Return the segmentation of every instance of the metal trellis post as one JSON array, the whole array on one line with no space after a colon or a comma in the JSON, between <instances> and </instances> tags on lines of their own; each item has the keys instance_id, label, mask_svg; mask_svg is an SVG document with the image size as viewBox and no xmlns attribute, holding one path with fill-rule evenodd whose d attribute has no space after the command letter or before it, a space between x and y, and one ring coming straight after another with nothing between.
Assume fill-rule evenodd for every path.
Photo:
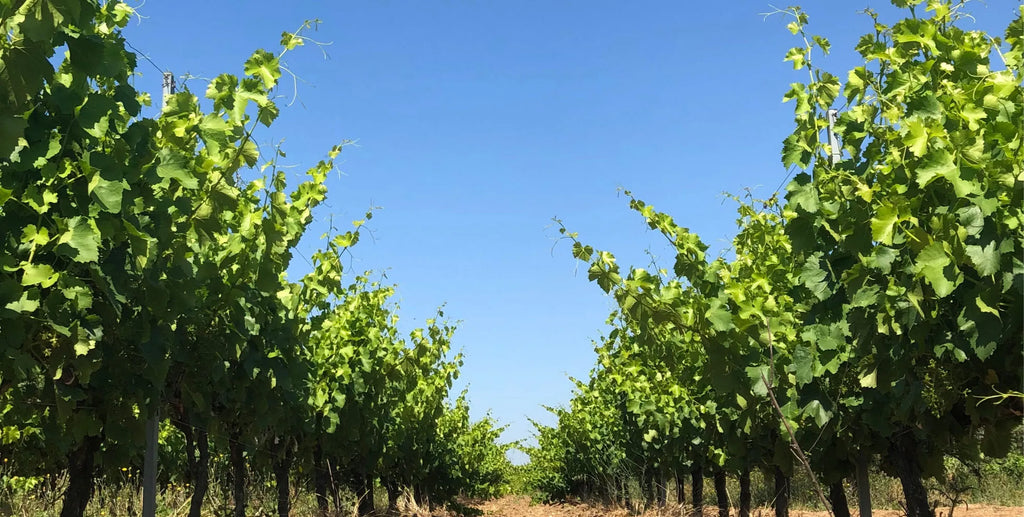
<instances>
[{"instance_id":1,"label":"metal trellis post","mask_svg":"<svg viewBox=\"0 0 1024 517\"><path fill-rule=\"evenodd\" d=\"M838 110L834 109L829 109L827 112L828 128L828 139L830 147L830 163L833 167L841 160L841 150L838 139L834 129L834 125L838 117Z\"/></svg>"},{"instance_id":2,"label":"metal trellis post","mask_svg":"<svg viewBox=\"0 0 1024 517\"><path fill-rule=\"evenodd\" d=\"M150 402L150 414L146 424L146 449L144 458L143 481L143 500L142 517L156 517L156 502L157 486L156 482L157 472L159 430L160 390L157 386ZM175 93L175 83L173 73L169 72L163 72L162 107L165 107L169 97Z\"/></svg>"}]
</instances>

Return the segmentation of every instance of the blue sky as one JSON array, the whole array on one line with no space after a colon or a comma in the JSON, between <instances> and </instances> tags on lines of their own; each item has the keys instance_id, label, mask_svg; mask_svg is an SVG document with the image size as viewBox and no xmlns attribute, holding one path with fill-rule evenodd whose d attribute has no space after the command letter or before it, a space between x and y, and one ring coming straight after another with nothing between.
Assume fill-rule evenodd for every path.
<instances>
[{"instance_id":1,"label":"blue sky","mask_svg":"<svg viewBox=\"0 0 1024 517\"><path fill-rule=\"evenodd\" d=\"M281 92L282 115L272 128L259 130L256 138L267 147L282 140L295 180L336 142L351 140L329 182L330 195L297 253L309 257L331 220L345 226L371 206L380 206L363 241L353 250L349 271L380 270L397 286L403 329L420 326L443 303L448 317L461 321L453 344L466 354L459 389L468 385L475 417L488 412L509 427L505 439L528 438L532 429L526 418L553 422L540 405L561 405L570 399L569 375L585 378L594 361L591 341L607 331L604 322L613 305L572 258L569 244L557 241L556 216L593 247L614 252L624 265L649 266L652 255L667 267L672 261L661 237L650 232L616 189L623 186L700 234L716 253L727 247L735 228L734 204L721 194L749 189L768 197L788 175L779 162L781 143L792 127L792 106L780 102L790 83L808 79L782 60L787 49L800 43L784 27L791 19L761 14L775 9L765 1L680 2L397 0L323 2L309 0L146 2L126 33L128 41L160 67L172 71L196 93L205 91L207 80L223 72L240 74L243 61L257 48L276 50L281 32L295 30L306 19L320 18L319 30L305 35L330 45L301 47L284 58L297 77L297 93L286 79ZM868 17L856 14L866 6L891 14L888 1L804 1L811 20L810 31L832 40L833 55L818 62L841 78L856 62L855 39L872 28ZM971 4L979 28L1000 33L1014 14L1014 0ZM137 86L159 102L160 71L140 58ZM296 278L309 266L297 256L291 270Z\"/></svg>"}]
</instances>

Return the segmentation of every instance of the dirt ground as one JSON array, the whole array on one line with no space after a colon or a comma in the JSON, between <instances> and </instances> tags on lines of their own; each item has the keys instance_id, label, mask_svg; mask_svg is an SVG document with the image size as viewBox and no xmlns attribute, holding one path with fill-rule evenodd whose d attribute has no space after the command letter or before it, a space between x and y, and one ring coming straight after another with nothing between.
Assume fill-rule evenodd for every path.
<instances>
[{"instance_id":1,"label":"dirt ground","mask_svg":"<svg viewBox=\"0 0 1024 517\"><path fill-rule=\"evenodd\" d=\"M582 504L566 504L544 505L532 504L528 496L507 496L502 498L472 505L482 511L484 516L531 517L632 517L638 515L621 508L611 508ZM1024 507L1007 507L976 505L970 505L968 509L961 505L955 509L953 517L1024 517ZM646 511L640 516L649 517L689 516L689 509L671 506L662 509ZM790 510L790 517L828 517L825 512ZM900 517L905 514L899 510L874 510L871 517ZM753 509L751 517L774 517L774 512L770 508ZM718 517L717 507L704 507L704 517ZM939 507L935 517L948 517L949 509ZM854 509L851 515L858 516Z\"/></svg>"}]
</instances>

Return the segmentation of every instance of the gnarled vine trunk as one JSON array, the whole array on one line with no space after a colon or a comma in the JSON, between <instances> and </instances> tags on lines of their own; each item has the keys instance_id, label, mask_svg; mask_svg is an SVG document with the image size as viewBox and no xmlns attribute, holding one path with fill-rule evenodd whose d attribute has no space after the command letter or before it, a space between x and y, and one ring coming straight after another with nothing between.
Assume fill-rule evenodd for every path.
<instances>
[{"instance_id":1,"label":"gnarled vine trunk","mask_svg":"<svg viewBox=\"0 0 1024 517\"><path fill-rule=\"evenodd\" d=\"M339 511L342 506L341 491L342 486L341 481L341 470L337 468L338 462L337 458L326 458L327 468L326 470L332 499L335 510Z\"/></svg>"},{"instance_id":2,"label":"gnarled vine trunk","mask_svg":"<svg viewBox=\"0 0 1024 517\"><path fill-rule=\"evenodd\" d=\"M692 513L693 517L702 517L703 513L703 501L704 497L703 490L703 472L700 466L694 466L691 471L691 489L693 505L693 509Z\"/></svg>"},{"instance_id":3,"label":"gnarled vine trunk","mask_svg":"<svg viewBox=\"0 0 1024 517\"><path fill-rule=\"evenodd\" d=\"M275 460L273 465L277 492L277 507L279 517L288 517L290 510L290 499L289 476L293 456L291 444L291 440L284 438L277 438L278 451L276 451Z\"/></svg>"},{"instance_id":4,"label":"gnarled vine trunk","mask_svg":"<svg viewBox=\"0 0 1024 517\"><path fill-rule=\"evenodd\" d=\"M751 492L751 481L750 477L751 473L750 467L744 467L739 476L740 493L739 508L739 517L750 517L751 501L752 497Z\"/></svg>"},{"instance_id":5,"label":"gnarled vine trunk","mask_svg":"<svg viewBox=\"0 0 1024 517\"><path fill-rule=\"evenodd\" d=\"M201 517L203 503L209 488L209 463L210 457L208 433L201 429L195 429L193 435L194 447L189 445L188 450L190 457L190 470L193 491L189 509L189 517ZM197 457L195 448L199 452Z\"/></svg>"},{"instance_id":6,"label":"gnarled vine trunk","mask_svg":"<svg viewBox=\"0 0 1024 517\"><path fill-rule=\"evenodd\" d=\"M641 494L642 492L643 501L645 506L653 506L656 502L657 498L655 490L655 477L653 469L648 467L644 469L642 477Z\"/></svg>"},{"instance_id":7,"label":"gnarled vine trunk","mask_svg":"<svg viewBox=\"0 0 1024 517\"><path fill-rule=\"evenodd\" d=\"M185 452L188 471L188 481L193 489L189 507L188 517L201 517L202 505L209 487L209 443L207 434L205 430L192 426L190 417L184 412L180 412L178 419L172 419L173 425L184 435L186 442Z\"/></svg>"},{"instance_id":8,"label":"gnarled vine trunk","mask_svg":"<svg viewBox=\"0 0 1024 517\"><path fill-rule=\"evenodd\" d=\"M432 504L430 498L429 490L424 482L414 484L414 501L419 508L428 510L432 508Z\"/></svg>"},{"instance_id":9,"label":"gnarled vine trunk","mask_svg":"<svg viewBox=\"0 0 1024 517\"><path fill-rule=\"evenodd\" d=\"M686 503L685 494L685 479L684 474L677 470L675 478L677 504L682 505Z\"/></svg>"},{"instance_id":10,"label":"gnarled vine trunk","mask_svg":"<svg viewBox=\"0 0 1024 517\"><path fill-rule=\"evenodd\" d=\"M629 487L628 482L625 476L621 476L619 479L620 492L623 506L629 508L631 504L631 499L629 491Z\"/></svg>"},{"instance_id":11,"label":"gnarled vine trunk","mask_svg":"<svg viewBox=\"0 0 1024 517\"><path fill-rule=\"evenodd\" d=\"M778 466L774 466L774 482L775 488L774 501L775 517L789 517L790 478Z\"/></svg>"},{"instance_id":12,"label":"gnarled vine trunk","mask_svg":"<svg viewBox=\"0 0 1024 517\"><path fill-rule=\"evenodd\" d=\"M99 449L102 439L98 436L87 436L69 455L69 464L68 469L69 483L64 493L61 517L81 517L84 513L93 491L94 479L95 454Z\"/></svg>"},{"instance_id":13,"label":"gnarled vine trunk","mask_svg":"<svg viewBox=\"0 0 1024 517\"><path fill-rule=\"evenodd\" d=\"M664 508L667 504L667 477L664 473L664 471L660 471L656 479L656 501L658 506Z\"/></svg>"},{"instance_id":14,"label":"gnarled vine trunk","mask_svg":"<svg viewBox=\"0 0 1024 517\"><path fill-rule=\"evenodd\" d=\"M369 515L374 512L375 508L374 499L374 480L373 475L365 474L360 476L359 483L359 489L357 493L358 499L358 513L360 516Z\"/></svg>"},{"instance_id":15,"label":"gnarled vine trunk","mask_svg":"<svg viewBox=\"0 0 1024 517\"><path fill-rule=\"evenodd\" d=\"M843 484L842 479L829 485L829 491L828 498L833 510L834 517L851 517L849 509L848 501Z\"/></svg>"},{"instance_id":16,"label":"gnarled vine trunk","mask_svg":"<svg viewBox=\"0 0 1024 517\"><path fill-rule=\"evenodd\" d=\"M401 493L400 485L395 480L387 480L382 483L387 491L388 497L388 507L387 511L390 513L395 513L399 511L398 506Z\"/></svg>"},{"instance_id":17,"label":"gnarled vine trunk","mask_svg":"<svg viewBox=\"0 0 1024 517\"><path fill-rule=\"evenodd\" d=\"M934 514L928 502L927 492L923 484L921 471L917 460L918 444L911 430L905 429L890 440L889 453L890 459L896 470L904 492L906 503L907 517L934 517Z\"/></svg>"},{"instance_id":18,"label":"gnarled vine trunk","mask_svg":"<svg viewBox=\"0 0 1024 517\"><path fill-rule=\"evenodd\" d=\"M327 494L328 484L328 473L325 465L320 435L317 435L313 453L313 461L314 467L313 478L315 498L317 502L318 512L321 517L326 517L329 511Z\"/></svg>"},{"instance_id":19,"label":"gnarled vine trunk","mask_svg":"<svg viewBox=\"0 0 1024 517\"><path fill-rule=\"evenodd\" d=\"M716 470L714 473L714 484L716 493L719 512L719 517L729 517L729 512L730 508L729 503L729 499L726 486L726 475L724 470Z\"/></svg>"},{"instance_id":20,"label":"gnarled vine trunk","mask_svg":"<svg viewBox=\"0 0 1024 517\"><path fill-rule=\"evenodd\" d=\"M229 438L229 459L231 471L231 475L232 495L234 504L233 517L245 517L247 501L246 484L246 469L245 460L243 454L244 452L241 441L242 436L240 431L236 430L230 433Z\"/></svg>"}]
</instances>

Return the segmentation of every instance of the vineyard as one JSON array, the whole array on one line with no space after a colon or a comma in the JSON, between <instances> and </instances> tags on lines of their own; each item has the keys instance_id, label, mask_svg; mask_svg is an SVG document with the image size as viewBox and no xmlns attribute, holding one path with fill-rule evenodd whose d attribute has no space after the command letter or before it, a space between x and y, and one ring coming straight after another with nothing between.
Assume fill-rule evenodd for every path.
<instances>
[{"instance_id":1,"label":"vineyard","mask_svg":"<svg viewBox=\"0 0 1024 517\"><path fill-rule=\"evenodd\" d=\"M728 257L709 258L701 238L628 192L629 206L676 249L671 269L622 271L610 252L596 250L564 227L575 257L589 264L589 278L618 302L607 337L595 346L599 361L589 380L579 382L569 409L558 410L558 427L538 426L539 446L530 453L542 490L552 499L572 494L628 499L627 480L640 479L646 501L664 504L666 481L675 478L681 498L686 477L692 480L693 505L700 514L704 475L713 476L722 515L728 515L726 476L739 477L739 516L750 515L752 468L765 471L774 486L775 515L786 515L791 476L800 471L812 479L821 506L838 516L850 516L843 480L856 479L859 509L871 508L868 469L876 463L902 483L908 517L933 515L923 479L943 476L947 455L969 463L1007 455L1022 414L1022 251L1024 243L1021 61L1024 29L1020 15L1006 28L1005 43L956 27L957 7L931 1L929 18L911 17L888 27L875 19L875 33L863 36L856 47L866 64L849 71L846 83L813 65L811 56L831 50L827 39L806 33L807 15L794 8L789 29L805 43L786 54L795 69L809 71L807 84L795 83L785 97L795 108L795 131L783 143L782 164L799 170L782 196L736 198L738 231ZM840 148L818 143L836 103L843 103L833 129L844 137ZM990 55L998 50L1000 69L990 69Z\"/></svg>"},{"instance_id":2,"label":"vineyard","mask_svg":"<svg viewBox=\"0 0 1024 517\"><path fill-rule=\"evenodd\" d=\"M475 514L469 504L521 492L545 503L583 501L629 511L670 507L704 515L706 477L720 516L748 517L760 507L788 517L792 502L838 517L869 516L883 476L897 480L903 516L934 516L936 485L961 503L954 481L982 471L1023 476L1024 344L1024 6L999 36L965 29L963 4L893 0L908 16L890 24L872 12L873 28L855 46L863 64L840 79L814 64L831 50L828 39L810 33L808 15L796 7L781 12L798 44L785 58L807 77L784 94L794 108L794 130L782 145L782 164L794 172L783 192L734 197L738 226L730 248L716 258L698 235L627 190L628 206L675 251L668 267L621 267L612 252L596 249L568 222L556 221L564 245L615 305L589 378L578 380L568 407L552 408L557 425L537 424L532 444L502 441L503 425L493 418L471 419L467 392L454 389L464 357L451 349L457 326L440 310L412 333L399 331L396 291L383 274L344 267L374 211L344 230L332 228L297 282L287 276L297 245L328 196L326 181L347 142L337 144L295 186L281 161L285 149L257 145L256 137L278 119L284 55L304 50L312 23L282 35L279 49L254 51L239 74L220 74L200 96L188 90L165 97L156 119L141 116L151 97L132 86L138 59L122 34L134 10L117 0L2 0L0 9L0 343L0 515L98 515L356 515L442 512ZM528 454L527 465L513 465L506 456L515 447ZM526 513L526 504L483 511Z\"/></svg>"}]
</instances>

